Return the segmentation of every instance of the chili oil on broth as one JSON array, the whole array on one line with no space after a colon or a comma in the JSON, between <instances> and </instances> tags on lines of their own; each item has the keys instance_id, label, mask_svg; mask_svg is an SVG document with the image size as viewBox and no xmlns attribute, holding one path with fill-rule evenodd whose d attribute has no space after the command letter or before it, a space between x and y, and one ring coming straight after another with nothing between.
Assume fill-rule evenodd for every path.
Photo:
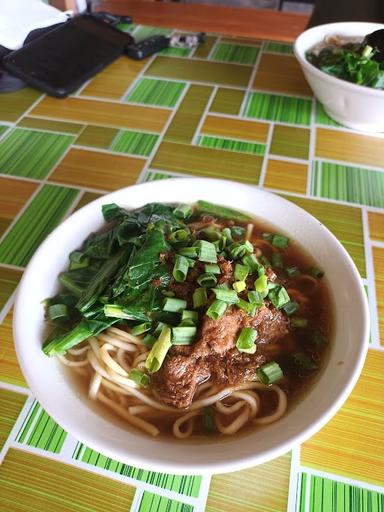
<instances>
[{"instance_id":1,"label":"chili oil on broth","mask_svg":"<svg viewBox=\"0 0 384 512\"><path fill-rule=\"evenodd\" d=\"M264 345L259 344L257 350L269 356L281 365L284 375L283 380L277 384L286 393L288 404L286 414L296 406L310 389L314 386L328 359L329 343L322 350L314 355L319 368L309 373L303 372L299 373L292 361L292 353L303 351L307 347L310 336L310 329L303 328L292 331L279 341ZM312 328L318 329L328 341L332 333L332 305L325 278L315 280L316 289L311 289L312 278L294 277L289 279L281 270L273 269L293 300L302 301L304 311ZM88 392L91 374L90 366L76 369L68 368L66 372L80 396L94 410L122 428L137 433L140 429L134 427L121 418L106 405L88 397ZM159 439L174 437L172 429L175 419L189 413L188 409L173 413L163 412L146 413L140 416L160 430ZM289 246L283 250L284 267L296 265L303 271L317 265L314 259L294 241L290 240ZM275 233L281 230L263 221L254 219L252 234L250 240L257 250L269 259L276 250L271 244L262 238L262 233ZM215 430L208 432L202 421L203 415L197 415L194 421L193 434L185 439L178 439L178 442L216 442L219 436L221 441L230 441L232 436L220 434ZM277 404L277 397L274 392L257 390L261 400L260 415L267 416L273 413ZM268 425L255 425L250 421L233 435L240 436L247 435L257 429L265 429ZM224 424L229 424L248 406L244 405L232 414L226 415L215 412ZM239 226L246 228L250 223L224 220L219 221L222 227ZM124 407L140 405L140 401L123 399L120 404ZM229 396L221 401L231 406L235 400ZM106 393L111 400L120 400L111 392ZM196 395L208 383L202 383L197 389Z\"/></svg>"}]
</instances>

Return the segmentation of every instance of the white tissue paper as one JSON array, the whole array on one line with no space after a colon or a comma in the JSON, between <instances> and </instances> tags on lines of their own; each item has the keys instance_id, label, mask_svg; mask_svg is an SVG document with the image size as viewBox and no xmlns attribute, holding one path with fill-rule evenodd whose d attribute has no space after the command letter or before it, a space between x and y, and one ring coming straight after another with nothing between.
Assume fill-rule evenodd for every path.
<instances>
[{"instance_id":1,"label":"white tissue paper","mask_svg":"<svg viewBox=\"0 0 384 512\"><path fill-rule=\"evenodd\" d=\"M35 29L48 27L58 23L64 22L69 18L66 14L55 8L46 4L41 0L0 0L0 45L1 45L11 50L15 50L21 48L28 34Z\"/></svg>"}]
</instances>

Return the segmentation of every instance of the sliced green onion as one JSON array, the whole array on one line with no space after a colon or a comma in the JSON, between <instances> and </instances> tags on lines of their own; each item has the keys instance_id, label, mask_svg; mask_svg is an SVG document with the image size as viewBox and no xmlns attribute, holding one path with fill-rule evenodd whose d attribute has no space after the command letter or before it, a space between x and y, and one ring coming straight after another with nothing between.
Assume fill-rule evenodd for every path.
<instances>
[{"instance_id":1,"label":"sliced green onion","mask_svg":"<svg viewBox=\"0 0 384 512\"><path fill-rule=\"evenodd\" d=\"M131 334L136 336L144 333L151 329L151 324L148 322L144 322L146 323L142 323L135 326L131 329Z\"/></svg>"},{"instance_id":2,"label":"sliced green onion","mask_svg":"<svg viewBox=\"0 0 384 512\"><path fill-rule=\"evenodd\" d=\"M204 268L205 272L206 273L217 274L221 274L221 271L219 265L215 264L205 264Z\"/></svg>"},{"instance_id":3,"label":"sliced green onion","mask_svg":"<svg viewBox=\"0 0 384 512\"><path fill-rule=\"evenodd\" d=\"M251 328L243 328L236 342L236 346L239 351L251 354L254 354L256 351L256 347L255 343L257 336L257 331Z\"/></svg>"},{"instance_id":4,"label":"sliced green onion","mask_svg":"<svg viewBox=\"0 0 384 512\"><path fill-rule=\"evenodd\" d=\"M196 326L180 326L172 328L172 345L189 345L193 343L197 330Z\"/></svg>"},{"instance_id":5,"label":"sliced green onion","mask_svg":"<svg viewBox=\"0 0 384 512\"><path fill-rule=\"evenodd\" d=\"M176 217L182 219L186 219L190 216L192 212L192 208L190 205L186 204L179 204L174 210L173 212Z\"/></svg>"},{"instance_id":6,"label":"sliced green onion","mask_svg":"<svg viewBox=\"0 0 384 512\"><path fill-rule=\"evenodd\" d=\"M321 270L315 267L310 267L308 271L309 271L309 274L316 278L322 278L324 275L324 271Z\"/></svg>"},{"instance_id":7,"label":"sliced green onion","mask_svg":"<svg viewBox=\"0 0 384 512\"><path fill-rule=\"evenodd\" d=\"M256 370L256 374L259 380L265 385L269 385L274 383L278 381L283 377L283 373L278 363L272 361L265 364Z\"/></svg>"},{"instance_id":8,"label":"sliced green onion","mask_svg":"<svg viewBox=\"0 0 384 512\"><path fill-rule=\"evenodd\" d=\"M244 281L248 275L250 270L248 266L243 264L236 263L235 267L234 276L237 281Z\"/></svg>"},{"instance_id":9,"label":"sliced green onion","mask_svg":"<svg viewBox=\"0 0 384 512\"><path fill-rule=\"evenodd\" d=\"M225 237L227 244L231 244L233 242L231 230L231 229L227 227L222 230L222 236Z\"/></svg>"},{"instance_id":10,"label":"sliced green onion","mask_svg":"<svg viewBox=\"0 0 384 512\"><path fill-rule=\"evenodd\" d=\"M207 316L215 320L219 319L225 312L227 308L227 303L217 299L211 304L206 313Z\"/></svg>"},{"instance_id":11,"label":"sliced green onion","mask_svg":"<svg viewBox=\"0 0 384 512\"><path fill-rule=\"evenodd\" d=\"M291 317L290 321L290 325L293 327L299 328L303 328L308 326L308 319L300 317Z\"/></svg>"},{"instance_id":12,"label":"sliced green onion","mask_svg":"<svg viewBox=\"0 0 384 512\"><path fill-rule=\"evenodd\" d=\"M275 308L280 309L291 300L285 288L281 286L281 287L278 286L268 291L268 298L271 302Z\"/></svg>"},{"instance_id":13,"label":"sliced green onion","mask_svg":"<svg viewBox=\"0 0 384 512\"><path fill-rule=\"evenodd\" d=\"M185 281L186 278L188 273L189 267L189 263L187 258L178 254L175 257L175 261L172 274L176 282L181 282Z\"/></svg>"},{"instance_id":14,"label":"sliced green onion","mask_svg":"<svg viewBox=\"0 0 384 512\"><path fill-rule=\"evenodd\" d=\"M314 330L311 337L312 341L314 344L317 350L321 350L327 344L327 340L326 339L319 330Z\"/></svg>"},{"instance_id":15,"label":"sliced green onion","mask_svg":"<svg viewBox=\"0 0 384 512\"><path fill-rule=\"evenodd\" d=\"M47 308L47 316L48 320L53 321L57 321L59 320L63 322L68 320L69 318L69 311L67 305L63 304L53 304Z\"/></svg>"},{"instance_id":16,"label":"sliced green onion","mask_svg":"<svg viewBox=\"0 0 384 512\"><path fill-rule=\"evenodd\" d=\"M228 304L234 304L238 302L239 300L238 296L235 290L232 290L220 288L214 288L211 290L215 293L216 299L217 299Z\"/></svg>"},{"instance_id":17,"label":"sliced green onion","mask_svg":"<svg viewBox=\"0 0 384 512\"><path fill-rule=\"evenodd\" d=\"M203 229L201 232L204 238L211 242L218 241L221 237L222 236L221 232L217 229L213 227L208 227L210 228Z\"/></svg>"},{"instance_id":18,"label":"sliced green onion","mask_svg":"<svg viewBox=\"0 0 384 512\"><path fill-rule=\"evenodd\" d=\"M195 265L196 261L190 258L186 258L187 262L188 262L189 268L193 268Z\"/></svg>"},{"instance_id":19,"label":"sliced green onion","mask_svg":"<svg viewBox=\"0 0 384 512\"><path fill-rule=\"evenodd\" d=\"M205 407L203 410L202 419L202 423L205 430L211 432L215 430L216 430L215 422L214 417L213 411L211 407Z\"/></svg>"},{"instance_id":20,"label":"sliced green onion","mask_svg":"<svg viewBox=\"0 0 384 512\"><path fill-rule=\"evenodd\" d=\"M209 287L214 287L217 283L217 279L215 275L211 273L203 273L197 278L197 282L200 286Z\"/></svg>"},{"instance_id":21,"label":"sliced green onion","mask_svg":"<svg viewBox=\"0 0 384 512\"><path fill-rule=\"evenodd\" d=\"M199 261L210 263L215 263L217 262L217 258L216 249L213 243L209 242L205 240L199 240L197 245L198 249L198 257Z\"/></svg>"},{"instance_id":22,"label":"sliced green onion","mask_svg":"<svg viewBox=\"0 0 384 512\"><path fill-rule=\"evenodd\" d=\"M255 315L257 307L252 303L248 302L240 298L238 303L235 305L239 308L245 311L248 315L253 316Z\"/></svg>"},{"instance_id":23,"label":"sliced green onion","mask_svg":"<svg viewBox=\"0 0 384 512\"><path fill-rule=\"evenodd\" d=\"M282 253L273 253L272 258L272 266L275 268L283 268L283 257Z\"/></svg>"},{"instance_id":24,"label":"sliced green onion","mask_svg":"<svg viewBox=\"0 0 384 512\"><path fill-rule=\"evenodd\" d=\"M175 295L175 293L173 291L169 290L161 290L161 294L165 296L166 297L174 297Z\"/></svg>"},{"instance_id":25,"label":"sliced green onion","mask_svg":"<svg viewBox=\"0 0 384 512\"><path fill-rule=\"evenodd\" d=\"M238 293L240 293L246 289L246 285L245 281L237 281L233 283L233 289Z\"/></svg>"},{"instance_id":26,"label":"sliced green onion","mask_svg":"<svg viewBox=\"0 0 384 512\"><path fill-rule=\"evenodd\" d=\"M233 237L239 237L237 238L244 237L246 231L244 227L238 226L234 226L232 227L231 228L231 233Z\"/></svg>"},{"instance_id":27,"label":"sliced green onion","mask_svg":"<svg viewBox=\"0 0 384 512\"><path fill-rule=\"evenodd\" d=\"M264 296L265 298L268 293L268 284L267 277L263 274L256 279L254 284L255 288L255 290L261 294L263 298Z\"/></svg>"},{"instance_id":28,"label":"sliced green onion","mask_svg":"<svg viewBox=\"0 0 384 512\"><path fill-rule=\"evenodd\" d=\"M251 291L247 293L247 295L249 302L255 306L257 308L258 308L264 305L263 295L260 292L256 291Z\"/></svg>"},{"instance_id":29,"label":"sliced green onion","mask_svg":"<svg viewBox=\"0 0 384 512\"><path fill-rule=\"evenodd\" d=\"M137 369L133 369L128 373L128 378L135 382L138 385L143 387L147 387L149 383L150 379L148 375Z\"/></svg>"},{"instance_id":30,"label":"sliced green onion","mask_svg":"<svg viewBox=\"0 0 384 512\"><path fill-rule=\"evenodd\" d=\"M276 288L280 288L282 286L278 283L270 282L269 280L268 285L268 290L271 290Z\"/></svg>"},{"instance_id":31,"label":"sliced green onion","mask_svg":"<svg viewBox=\"0 0 384 512\"><path fill-rule=\"evenodd\" d=\"M271 241L272 245L278 248L284 249L288 247L289 243L289 238L283 235L279 234L274 234L272 237Z\"/></svg>"},{"instance_id":32,"label":"sliced green onion","mask_svg":"<svg viewBox=\"0 0 384 512\"><path fill-rule=\"evenodd\" d=\"M286 267L285 270L287 274L288 277L291 278L296 277L300 275L300 271L298 266L288 266L290 267Z\"/></svg>"},{"instance_id":33,"label":"sliced green onion","mask_svg":"<svg viewBox=\"0 0 384 512\"><path fill-rule=\"evenodd\" d=\"M260 265L258 269L258 275L259 277L263 275L265 275L265 267L261 265Z\"/></svg>"},{"instance_id":34,"label":"sliced green onion","mask_svg":"<svg viewBox=\"0 0 384 512\"><path fill-rule=\"evenodd\" d=\"M232 243L228 248L227 251L229 255L232 259L240 259L242 258L247 254L253 253L253 245L248 241L242 242L244 243L236 242Z\"/></svg>"},{"instance_id":35,"label":"sliced green onion","mask_svg":"<svg viewBox=\"0 0 384 512\"><path fill-rule=\"evenodd\" d=\"M298 352L293 355L293 360L296 366L300 367L302 369L306 370L310 370L318 368L318 366L313 360L310 356L303 352Z\"/></svg>"},{"instance_id":36,"label":"sliced green onion","mask_svg":"<svg viewBox=\"0 0 384 512\"><path fill-rule=\"evenodd\" d=\"M285 313L289 316L293 315L295 313L299 310L300 306L299 305L296 301L291 301L290 299L290 301L285 304L284 304L282 308Z\"/></svg>"},{"instance_id":37,"label":"sliced green onion","mask_svg":"<svg viewBox=\"0 0 384 512\"><path fill-rule=\"evenodd\" d=\"M182 256L190 258L196 258L198 253L198 248L195 246L191 246L193 247L183 247L178 249L178 254L180 254Z\"/></svg>"},{"instance_id":38,"label":"sliced green onion","mask_svg":"<svg viewBox=\"0 0 384 512\"><path fill-rule=\"evenodd\" d=\"M151 335L153 334L147 333L142 340L143 344L148 347L151 348L154 344L156 340L155 336Z\"/></svg>"},{"instance_id":39,"label":"sliced green onion","mask_svg":"<svg viewBox=\"0 0 384 512\"><path fill-rule=\"evenodd\" d=\"M206 304L207 300L207 295L206 288L202 287L196 289L193 294L193 307L196 308L200 307Z\"/></svg>"},{"instance_id":40,"label":"sliced green onion","mask_svg":"<svg viewBox=\"0 0 384 512\"><path fill-rule=\"evenodd\" d=\"M187 306L187 301L182 299L170 297L167 297L164 304L163 309L163 311L173 312L177 313L181 313Z\"/></svg>"},{"instance_id":41,"label":"sliced green onion","mask_svg":"<svg viewBox=\"0 0 384 512\"><path fill-rule=\"evenodd\" d=\"M172 347L171 338L171 330L168 326L164 326L161 332L159 337L154 344L146 359L145 364L146 369L151 373L157 372L160 368L166 356L168 351Z\"/></svg>"},{"instance_id":42,"label":"sliced green onion","mask_svg":"<svg viewBox=\"0 0 384 512\"><path fill-rule=\"evenodd\" d=\"M154 335L157 336L160 334L164 326L167 325L167 324L161 321L159 321L156 327L153 332Z\"/></svg>"},{"instance_id":43,"label":"sliced green onion","mask_svg":"<svg viewBox=\"0 0 384 512\"><path fill-rule=\"evenodd\" d=\"M182 321L189 320L190 320L196 325L198 321L198 312L190 310L184 310L182 313Z\"/></svg>"},{"instance_id":44,"label":"sliced green onion","mask_svg":"<svg viewBox=\"0 0 384 512\"><path fill-rule=\"evenodd\" d=\"M252 272L256 271L259 269L260 265L255 255L256 254L248 254L244 256L242 260L245 266L246 264Z\"/></svg>"},{"instance_id":45,"label":"sliced green onion","mask_svg":"<svg viewBox=\"0 0 384 512\"><path fill-rule=\"evenodd\" d=\"M272 240L273 234L269 233L262 233L262 237L264 241L265 240L269 242L273 241Z\"/></svg>"},{"instance_id":46,"label":"sliced green onion","mask_svg":"<svg viewBox=\"0 0 384 512\"><path fill-rule=\"evenodd\" d=\"M230 288L229 284L225 280L225 282L217 284L216 288L225 289L229 290Z\"/></svg>"},{"instance_id":47,"label":"sliced green onion","mask_svg":"<svg viewBox=\"0 0 384 512\"><path fill-rule=\"evenodd\" d=\"M189 239L190 235L190 234L189 230L185 229L178 229L170 234L168 238L168 242L173 243L184 242Z\"/></svg>"}]
</instances>

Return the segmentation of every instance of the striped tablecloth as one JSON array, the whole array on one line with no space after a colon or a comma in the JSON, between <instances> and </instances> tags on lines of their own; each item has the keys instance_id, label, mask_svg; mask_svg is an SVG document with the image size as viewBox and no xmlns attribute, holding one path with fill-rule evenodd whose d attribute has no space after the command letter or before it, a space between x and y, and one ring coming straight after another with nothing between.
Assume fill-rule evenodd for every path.
<instances>
[{"instance_id":1,"label":"striped tablecloth","mask_svg":"<svg viewBox=\"0 0 384 512\"><path fill-rule=\"evenodd\" d=\"M384 135L364 135L342 127L330 120L312 96L288 44L240 40L211 36L197 50L169 49L141 63L121 58L66 100L51 99L29 88L0 96L0 442L2 464L0 468L0 511L61 511L220 512L282 512L384 512ZM48 416L30 393L18 366L12 340L12 310L17 284L34 251L51 230L70 213L104 193L133 183L187 175L229 178L275 191L307 210L329 228L348 250L361 274L370 305L372 325L370 347L364 371L354 391L340 412L312 439L272 462L237 473L208 477L188 477L152 473L110 459L78 442ZM139 38L170 31L138 26L121 26Z\"/></svg>"}]
</instances>

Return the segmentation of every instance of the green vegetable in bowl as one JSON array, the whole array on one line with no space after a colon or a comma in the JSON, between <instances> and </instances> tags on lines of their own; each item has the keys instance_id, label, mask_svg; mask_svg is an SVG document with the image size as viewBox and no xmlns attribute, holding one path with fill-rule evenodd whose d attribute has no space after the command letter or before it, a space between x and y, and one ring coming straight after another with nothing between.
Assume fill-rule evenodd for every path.
<instances>
[{"instance_id":1,"label":"green vegetable in bowl","mask_svg":"<svg viewBox=\"0 0 384 512\"><path fill-rule=\"evenodd\" d=\"M379 39L384 42L384 34L377 34L384 31L377 31L374 33L370 34L360 43L354 43L350 42L340 46L334 45L328 45L321 49L318 53L314 51L307 52L306 57L309 62L322 71L336 77L353 83L378 89L384 89L384 64L382 48L384 46L379 44Z\"/></svg>"}]
</instances>

